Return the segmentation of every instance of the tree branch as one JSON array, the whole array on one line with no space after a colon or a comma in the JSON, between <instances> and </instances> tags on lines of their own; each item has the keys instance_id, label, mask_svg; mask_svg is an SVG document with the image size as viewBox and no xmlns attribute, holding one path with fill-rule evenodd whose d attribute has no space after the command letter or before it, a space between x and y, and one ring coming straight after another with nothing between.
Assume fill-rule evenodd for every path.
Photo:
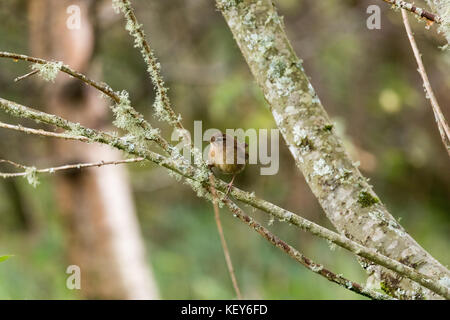
<instances>
[{"instance_id":1,"label":"tree branch","mask_svg":"<svg viewBox=\"0 0 450 320\"><path fill-rule=\"evenodd\" d=\"M270 231L255 220L247 215L235 204L226 197L222 200L232 213L236 217L262 236L264 238L278 248L286 253L298 262L314 273L316 273L330 281L339 285L349 290L375 300L388 300L393 299L389 296L364 287L357 283L349 280L340 275L334 273L327 269L322 265L316 263L301 253L296 249L274 235Z\"/></svg>"},{"instance_id":2,"label":"tree branch","mask_svg":"<svg viewBox=\"0 0 450 320\"><path fill-rule=\"evenodd\" d=\"M32 134L47 137L53 137L68 140L75 140L85 142L89 141L90 140L85 137L81 136L74 136L66 134L60 133L50 132L40 129L36 129L24 127L20 125L13 125L0 122L0 128L10 129L13 130L23 132L28 134Z\"/></svg>"},{"instance_id":3,"label":"tree branch","mask_svg":"<svg viewBox=\"0 0 450 320\"><path fill-rule=\"evenodd\" d=\"M450 130L446 120L441 110L433 91L426 72L421 56L420 52L418 48L411 29L406 12L402 8L402 13L403 21L407 35L413 51L415 59L418 65L418 71L423 81L423 85L425 89L427 98L429 99L436 121L441 137L443 144L450 157Z\"/></svg>"},{"instance_id":4,"label":"tree branch","mask_svg":"<svg viewBox=\"0 0 450 320\"><path fill-rule=\"evenodd\" d=\"M138 135L143 135L143 139L156 142L165 151L170 154L173 149L170 145L161 135L157 134L148 121L145 120L142 115L138 113L135 109L129 106L128 95L125 91L120 92L116 92L107 84L95 81L89 78L83 74L77 71L72 69L68 66L61 63L58 70L82 81L88 85L98 90L113 100L118 105L123 105L121 111L130 117L127 120L129 127L138 127L134 129ZM47 60L20 54L7 52L0 52L0 58L7 58L15 60L15 61L20 60L42 65L48 65L54 63ZM152 135L146 134L144 132L153 133ZM30 73L21 77L24 77L32 73ZM115 107L111 107L114 111Z\"/></svg>"},{"instance_id":5,"label":"tree branch","mask_svg":"<svg viewBox=\"0 0 450 320\"><path fill-rule=\"evenodd\" d=\"M34 173L54 173L58 171L68 170L73 169L80 169L92 167L101 167L107 165L114 165L141 162L145 160L145 158L133 158L129 159L110 161L101 161L89 163L81 163L69 165L66 165L54 167L42 169L34 169ZM4 178L17 177L27 176L28 172L24 171L25 172L11 173L4 173L0 172L0 177ZM34 167L27 166L23 165L13 162L9 160L4 160L0 159L0 163L5 162L13 165L20 168L25 169L29 169Z\"/></svg>"},{"instance_id":6,"label":"tree branch","mask_svg":"<svg viewBox=\"0 0 450 320\"><path fill-rule=\"evenodd\" d=\"M144 158L170 170L174 173L185 178L199 195L205 196L205 192L209 193L209 181L203 179L202 169L194 167L182 157L168 158L147 149L139 149L131 142L125 139L112 136L106 133L85 127L57 116L38 111L4 99L0 98L0 108L15 116L31 119L53 125L89 138L90 142L99 142L126 152L130 154ZM412 268L377 252L373 249L367 248L341 235L336 233L262 199L257 198L254 194L243 191L234 186L229 193L238 200L251 205L264 211L283 221L288 222L302 229L347 249L357 255L392 270L421 284L425 287L445 297L450 298L450 293L448 289L429 277L416 271ZM219 191L226 192L229 184L219 179L214 179L214 188Z\"/></svg>"},{"instance_id":7,"label":"tree branch","mask_svg":"<svg viewBox=\"0 0 450 320\"><path fill-rule=\"evenodd\" d=\"M415 14L416 15L422 18L424 18L430 22L435 22L439 24L443 23L442 18L439 16L435 14L429 12L410 3L400 0L384 0L382 1L386 2L399 9L404 9Z\"/></svg>"}]
</instances>

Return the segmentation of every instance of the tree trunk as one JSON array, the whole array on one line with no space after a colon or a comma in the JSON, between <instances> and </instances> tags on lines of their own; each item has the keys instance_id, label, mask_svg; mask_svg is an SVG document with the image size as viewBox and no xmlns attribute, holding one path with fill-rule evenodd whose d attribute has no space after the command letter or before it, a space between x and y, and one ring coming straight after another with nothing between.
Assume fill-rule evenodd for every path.
<instances>
[{"instance_id":1,"label":"tree trunk","mask_svg":"<svg viewBox=\"0 0 450 320\"><path fill-rule=\"evenodd\" d=\"M86 298L115 299L158 299L158 292L149 266L146 262L144 245L136 215L129 182L124 166L108 166L107 167L73 171L65 174L58 174L55 189L64 218L64 227L67 231L69 262L81 267L81 294ZM38 0L29 1L30 37L30 46L34 55L51 60L62 61L80 72L90 73L93 78L102 78L97 66L92 60L95 40L92 23L89 18L95 1ZM94 128L103 129L108 120L108 101L100 97L98 91L85 85L81 81L59 74L55 82L45 86L44 97L50 112ZM120 159L121 155L118 151L99 145L62 141L56 141L51 145L54 149L52 160L58 163L73 163ZM80 9L80 28L68 29L67 20L75 11L67 12L67 8L73 5Z\"/></svg>"}]
</instances>

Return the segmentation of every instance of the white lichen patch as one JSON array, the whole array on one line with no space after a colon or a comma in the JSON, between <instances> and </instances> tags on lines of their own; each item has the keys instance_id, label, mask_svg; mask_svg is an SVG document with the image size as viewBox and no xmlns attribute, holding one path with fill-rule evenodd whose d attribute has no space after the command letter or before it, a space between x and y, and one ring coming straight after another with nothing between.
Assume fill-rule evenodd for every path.
<instances>
[{"instance_id":1,"label":"white lichen patch","mask_svg":"<svg viewBox=\"0 0 450 320\"><path fill-rule=\"evenodd\" d=\"M338 167L338 172L335 176L335 180L339 181L339 183L343 184L347 184L351 182L349 181L348 177L352 175L352 170L340 167L339 169Z\"/></svg>"},{"instance_id":2,"label":"white lichen patch","mask_svg":"<svg viewBox=\"0 0 450 320\"><path fill-rule=\"evenodd\" d=\"M331 174L333 171L331 166L329 166L323 158L320 159L314 162L313 167L313 171L312 175L315 176L325 176Z\"/></svg>"},{"instance_id":3,"label":"white lichen patch","mask_svg":"<svg viewBox=\"0 0 450 320\"><path fill-rule=\"evenodd\" d=\"M447 276L443 276L445 277L440 278L438 281L439 284L446 287L450 289L450 278Z\"/></svg>"},{"instance_id":4,"label":"white lichen patch","mask_svg":"<svg viewBox=\"0 0 450 320\"><path fill-rule=\"evenodd\" d=\"M284 56L275 56L269 66L268 71L268 78L271 80L273 88L280 97L287 96L294 92L296 88L295 81L290 77L294 70L292 68L288 67L290 63Z\"/></svg>"},{"instance_id":5,"label":"white lichen patch","mask_svg":"<svg viewBox=\"0 0 450 320\"><path fill-rule=\"evenodd\" d=\"M378 222L383 221L384 221L384 216L382 212L378 210L374 210L376 211L369 212L368 215L370 217L374 220Z\"/></svg>"},{"instance_id":6,"label":"white lichen patch","mask_svg":"<svg viewBox=\"0 0 450 320\"><path fill-rule=\"evenodd\" d=\"M44 64L36 63L31 66L32 70L36 70L38 71L38 75L44 79L46 81L54 82L55 79L63 64L62 62L49 62Z\"/></svg>"},{"instance_id":7,"label":"white lichen patch","mask_svg":"<svg viewBox=\"0 0 450 320\"><path fill-rule=\"evenodd\" d=\"M292 105L287 106L284 110L284 113L289 116L295 115L299 113L300 111L299 109Z\"/></svg>"},{"instance_id":8,"label":"white lichen patch","mask_svg":"<svg viewBox=\"0 0 450 320\"><path fill-rule=\"evenodd\" d=\"M283 217L283 221L290 221L292 219L293 215L293 213L291 212L287 212L285 213L284 213Z\"/></svg>"},{"instance_id":9,"label":"white lichen patch","mask_svg":"<svg viewBox=\"0 0 450 320\"><path fill-rule=\"evenodd\" d=\"M369 217L371 217L373 220L383 224L387 225L387 228L395 233L399 236L402 237L406 235L406 232L403 231L400 226L395 220L391 219L387 219L384 214L381 210L377 209L368 213Z\"/></svg>"},{"instance_id":10,"label":"white lichen patch","mask_svg":"<svg viewBox=\"0 0 450 320\"><path fill-rule=\"evenodd\" d=\"M118 14L122 11L123 12L125 12L126 7L125 6L123 2L124 1L118 0L112 0L112 7L115 13Z\"/></svg>"},{"instance_id":11,"label":"white lichen patch","mask_svg":"<svg viewBox=\"0 0 450 320\"><path fill-rule=\"evenodd\" d=\"M194 163L197 167L198 169L194 175L195 179L201 182L206 182L209 178L210 171L206 162L204 160L203 162L203 157L202 153L199 149L194 147L192 150L193 155L194 159Z\"/></svg>"},{"instance_id":12,"label":"white lichen patch","mask_svg":"<svg viewBox=\"0 0 450 320\"><path fill-rule=\"evenodd\" d=\"M321 271L321 269L322 271L324 267L321 265L315 264L311 266L311 270L314 272L316 272L316 273Z\"/></svg>"},{"instance_id":13,"label":"white lichen patch","mask_svg":"<svg viewBox=\"0 0 450 320\"><path fill-rule=\"evenodd\" d=\"M304 129L299 126L300 125L295 125L293 129L293 135L294 143L298 145L300 145L304 139L308 138L307 137L308 132Z\"/></svg>"},{"instance_id":14,"label":"white lichen patch","mask_svg":"<svg viewBox=\"0 0 450 320\"><path fill-rule=\"evenodd\" d=\"M348 289L352 289L353 287L353 285L351 281L347 280L345 284Z\"/></svg>"},{"instance_id":15,"label":"white lichen patch","mask_svg":"<svg viewBox=\"0 0 450 320\"><path fill-rule=\"evenodd\" d=\"M258 45L259 39L259 35L256 33L251 33L244 35L244 38L243 38L246 43L247 48L250 50L254 50L257 45Z\"/></svg>"}]
</instances>

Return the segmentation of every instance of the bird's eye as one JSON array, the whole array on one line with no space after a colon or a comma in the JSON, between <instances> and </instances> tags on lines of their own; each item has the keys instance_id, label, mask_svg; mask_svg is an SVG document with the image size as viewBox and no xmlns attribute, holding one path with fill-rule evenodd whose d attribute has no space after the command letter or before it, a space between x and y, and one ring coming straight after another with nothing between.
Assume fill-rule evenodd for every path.
<instances>
[{"instance_id":1,"label":"bird's eye","mask_svg":"<svg viewBox=\"0 0 450 320\"><path fill-rule=\"evenodd\" d=\"M210 141L213 142L217 139L213 136L214 137L211 137Z\"/></svg>"}]
</instances>

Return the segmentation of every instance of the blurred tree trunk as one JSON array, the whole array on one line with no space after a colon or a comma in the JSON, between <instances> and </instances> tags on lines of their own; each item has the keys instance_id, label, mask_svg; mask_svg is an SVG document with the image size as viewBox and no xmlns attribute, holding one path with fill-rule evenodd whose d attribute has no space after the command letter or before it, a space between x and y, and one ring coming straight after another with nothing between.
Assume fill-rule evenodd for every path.
<instances>
[{"instance_id":1,"label":"blurred tree trunk","mask_svg":"<svg viewBox=\"0 0 450 320\"><path fill-rule=\"evenodd\" d=\"M145 252L126 171L123 166L109 166L90 170L79 170L57 175L55 190L64 218L64 227L67 233L69 262L81 267L81 295L87 298L114 299L158 299L158 294L150 268L145 259ZM98 1L34 0L29 2L30 47L33 55L51 60L60 61L96 79L101 79L100 65L92 61L95 43L94 20L90 18ZM97 129L103 129L108 122L108 101L100 97L99 93L76 79L60 74L55 82L45 86L43 93L47 111ZM104 146L64 141L54 141L52 145L53 151L53 162L60 164L120 159L120 153ZM80 28L76 26L78 9L80 14ZM74 27L69 29L68 24Z\"/></svg>"}]
</instances>

